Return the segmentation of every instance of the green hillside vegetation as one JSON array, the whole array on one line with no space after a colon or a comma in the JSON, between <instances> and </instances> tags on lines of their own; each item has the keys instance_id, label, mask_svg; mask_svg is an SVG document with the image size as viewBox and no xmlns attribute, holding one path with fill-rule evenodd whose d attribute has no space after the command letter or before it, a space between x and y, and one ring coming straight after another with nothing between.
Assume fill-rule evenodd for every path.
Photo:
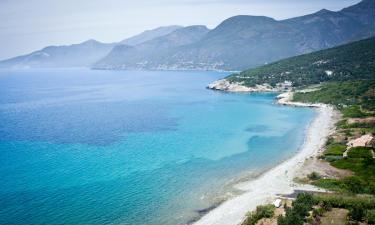
<instances>
[{"instance_id":1,"label":"green hillside vegetation","mask_svg":"<svg viewBox=\"0 0 375 225\"><path fill-rule=\"evenodd\" d=\"M246 86L254 86L257 84L267 83L274 86L285 81L292 81L294 87L306 86L323 82L334 81L347 81L369 79L374 79L375 63L375 38L370 38L364 40L321 51L294 57L282 60L253 69L247 70L237 74L230 75L226 79L233 82L242 82Z\"/></svg>"},{"instance_id":2,"label":"green hillside vegetation","mask_svg":"<svg viewBox=\"0 0 375 225\"><path fill-rule=\"evenodd\" d=\"M337 82L330 82L323 84L319 90L311 92L303 93L299 92L295 93L293 98L295 101L332 104L341 108L344 115L344 117L365 117L371 115L368 113L364 113L361 109L373 111L375 110L375 78L368 80L351 81ZM375 67L373 73L373 77L375 77Z\"/></svg>"}]
</instances>

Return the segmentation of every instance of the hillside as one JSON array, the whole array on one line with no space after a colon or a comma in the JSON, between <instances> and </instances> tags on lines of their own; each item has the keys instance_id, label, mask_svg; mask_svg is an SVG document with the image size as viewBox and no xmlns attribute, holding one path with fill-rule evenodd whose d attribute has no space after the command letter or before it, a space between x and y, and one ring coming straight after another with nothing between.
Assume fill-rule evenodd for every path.
<instances>
[{"instance_id":1,"label":"hillside","mask_svg":"<svg viewBox=\"0 0 375 225\"><path fill-rule=\"evenodd\" d=\"M291 81L295 87L309 85L329 81L345 81L363 79L375 79L375 38L371 38L360 41L325 50L286 59L253 69L246 70L238 74L234 74L227 77L227 80L234 83L241 83L245 86L254 86L260 84L268 83L272 86L285 81Z\"/></svg>"}]
</instances>

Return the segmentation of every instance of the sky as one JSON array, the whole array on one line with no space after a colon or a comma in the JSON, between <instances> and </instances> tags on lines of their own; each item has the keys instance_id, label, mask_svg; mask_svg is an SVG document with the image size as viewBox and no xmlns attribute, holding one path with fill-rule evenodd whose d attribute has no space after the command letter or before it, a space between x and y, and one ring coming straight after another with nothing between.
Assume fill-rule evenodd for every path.
<instances>
[{"instance_id":1,"label":"sky","mask_svg":"<svg viewBox=\"0 0 375 225\"><path fill-rule=\"evenodd\" d=\"M0 0L0 60L28 53L50 45L64 45L82 42L89 39L93 39L103 42L117 42L148 29L169 25L205 25L212 29L227 18L237 15L259 15L268 16L279 20L304 15L318 11L323 8L336 11L359 2L361 0L157 0L65 0Z\"/></svg>"}]
</instances>

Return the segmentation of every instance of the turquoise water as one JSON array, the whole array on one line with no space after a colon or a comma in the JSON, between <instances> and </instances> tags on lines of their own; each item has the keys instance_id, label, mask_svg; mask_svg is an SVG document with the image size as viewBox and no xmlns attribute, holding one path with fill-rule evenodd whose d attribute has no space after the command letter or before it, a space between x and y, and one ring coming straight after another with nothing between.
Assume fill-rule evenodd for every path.
<instances>
[{"instance_id":1,"label":"turquoise water","mask_svg":"<svg viewBox=\"0 0 375 225\"><path fill-rule=\"evenodd\" d=\"M40 70L0 71L0 224L138 224L167 225L184 224L199 217L204 210L225 196L236 179L242 178L252 171L258 172L294 155L304 138L304 131L316 113L312 109L284 107L273 104L274 94L230 94L204 89L208 83L228 74L215 72L177 72L97 71L82 69L61 69L57 70Z\"/></svg>"}]
</instances>

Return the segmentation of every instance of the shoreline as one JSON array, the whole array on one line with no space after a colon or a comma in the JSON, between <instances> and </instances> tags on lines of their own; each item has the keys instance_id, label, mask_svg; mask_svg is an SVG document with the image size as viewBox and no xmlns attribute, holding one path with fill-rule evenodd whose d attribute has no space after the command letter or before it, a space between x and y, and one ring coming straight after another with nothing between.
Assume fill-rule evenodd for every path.
<instances>
[{"instance_id":1,"label":"shoreline","mask_svg":"<svg viewBox=\"0 0 375 225\"><path fill-rule=\"evenodd\" d=\"M245 193L237 196L224 202L206 214L193 224L196 225L236 225L241 223L245 219L246 213L255 209L259 205L270 203L279 196L292 194L296 190L317 191L321 190L310 185L297 184L293 180L301 170L306 159L317 156L322 150L329 135L334 130L334 125L337 119L337 114L333 107L323 104L310 104L291 101L293 94L292 92L286 92L277 96L277 104L298 107L313 107L318 112L313 120L308 126L303 144L300 147L296 155L267 171L263 173L258 177L253 180L240 183L233 187Z\"/></svg>"}]
</instances>

